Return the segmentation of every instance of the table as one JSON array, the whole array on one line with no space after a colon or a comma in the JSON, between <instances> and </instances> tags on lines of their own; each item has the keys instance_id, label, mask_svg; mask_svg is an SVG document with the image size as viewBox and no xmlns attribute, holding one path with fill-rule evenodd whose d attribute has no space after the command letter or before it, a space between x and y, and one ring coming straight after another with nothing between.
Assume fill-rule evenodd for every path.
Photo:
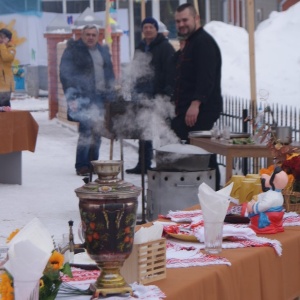
<instances>
[{"instance_id":1,"label":"table","mask_svg":"<svg viewBox=\"0 0 300 300\"><path fill-rule=\"evenodd\" d=\"M282 244L283 253L282 256L278 256L272 247L244 248L222 250L220 255L226 258L231 262L232 266L216 265L203 267L167 269L167 278L165 279L151 283L158 286L166 295L167 299L178 300L186 299L193 300L270 300L290 300L294 299L300 295L300 227L285 227L285 232L273 235L265 235L266 237L279 240Z\"/></svg>"},{"instance_id":2,"label":"table","mask_svg":"<svg viewBox=\"0 0 300 300\"><path fill-rule=\"evenodd\" d=\"M0 183L18 184L22 184L22 155L21 151L28 150L34 153L38 131L38 125L32 116L29 111L21 111L13 110L9 112L0 112L0 117Z\"/></svg>"},{"instance_id":3,"label":"table","mask_svg":"<svg viewBox=\"0 0 300 300\"><path fill-rule=\"evenodd\" d=\"M200 267L179 268L167 269L167 278L149 283L149 284L158 286L170 300L254 300L293 300L300 296L300 226L294 227L285 227L285 231L281 233L269 235L260 235L271 239L275 239L281 242L282 246L282 256L278 256L273 247L263 247L228 249L223 250L219 255L226 258L231 262L231 266L223 265L215 265ZM73 296L65 299L91 299L87 296L83 296L75 297ZM151 226L148 222L142 226Z\"/></svg>"},{"instance_id":4,"label":"table","mask_svg":"<svg viewBox=\"0 0 300 300\"><path fill-rule=\"evenodd\" d=\"M225 140L205 138L194 137L190 137L190 142L191 144L202 148L206 151L226 156L226 174L225 183L230 179L232 175L233 159L237 157L242 157L247 158L248 157L258 158L262 157L273 158L270 149L263 144L248 144L244 145L236 144L231 144ZM299 148L300 147L300 143L293 143L292 145Z\"/></svg>"}]
</instances>

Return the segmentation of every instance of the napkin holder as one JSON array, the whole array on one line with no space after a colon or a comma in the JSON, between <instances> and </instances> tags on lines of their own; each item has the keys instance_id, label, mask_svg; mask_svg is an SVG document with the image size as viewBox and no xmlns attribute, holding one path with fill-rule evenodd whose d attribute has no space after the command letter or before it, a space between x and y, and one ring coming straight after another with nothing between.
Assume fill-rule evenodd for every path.
<instances>
[{"instance_id":1,"label":"napkin holder","mask_svg":"<svg viewBox=\"0 0 300 300\"><path fill-rule=\"evenodd\" d=\"M141 284L145 284L166 278L166 240L163 238L139 244L134 244L130 256L126 259L124 264L120 271L127 283L139 282L137 283Z\"/></svg>"}]
</instances>

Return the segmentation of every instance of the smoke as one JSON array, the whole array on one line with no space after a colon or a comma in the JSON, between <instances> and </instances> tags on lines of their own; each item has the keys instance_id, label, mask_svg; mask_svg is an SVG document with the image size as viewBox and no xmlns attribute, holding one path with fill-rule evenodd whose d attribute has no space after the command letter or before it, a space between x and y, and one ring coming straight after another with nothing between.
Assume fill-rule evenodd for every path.
<instances>
[{"instance_id":1,"label":"smoke","mask_svg":"<svg viewBox=\"0 0 300 300\"><path fill-rule=\"evenodd\" d=\"M114 137L126 139L134 139L153 140L153 148L158 148L164 145L175 143L179 143L179 139L170 127L170 121L175 115L175 110L174 106L170 101L170 97L159 95L152 99L143 94L139 93L134 95L133 91L137 81L142 78L151 79L154 75L152 66L150 64L152 57L150 53L145 53L137 51L133 60L122 71L122 78L120 81L121 89L117 91L124 101L116 101L117 97L109 104L110 109L107 112L112 121L110 125L106 113L105 107L100 109L87 98L82 97L76 89L67 91L66 98L68 98L69 114L74 120L91 124L93 129L93 134L100 135L109 138ZM83 143L90 143L90 137L85 141L79 141ZM146 86L151 87L151 81L146 81ZM118 104L126 107L119 111ZM113 135L109 132L112 131Z\"/></svg>"},{"instance_id":2,"label":"smoke","mask_svg":"<svg viewBox=\"0 0 300 300\"><path fill-rule=\"evenodd\" d=\"M149 78L149 79L153 77L153 70L150 64L152 57L151 53L147 53L137 50L135 53L134 58L131 62L122 69L122 78L120 81L121 87L122 85L121 95L125 101L132 101L133 91L137 81L141 78Z\"/></svg>"},{"instance_id":3,"label":"smoke","mask_svg":"<svg viewBox=\"0 0 300 300\"><path fill-rule=\"evenodd\" d=\"M174 117L174 105L170 102L169 97L164 97L158 96L154 99L150 100L140 94L140 100L136 103L127 106L127 111L123 114L115 117L113 121L113 129L120 138L131 138L147 140L152 140L154 148L158 148L164 145L172 143L179 143L179 139L170 127L170 119Z\"/></svg>"},{"instance_id":4,"label":"smoke","mask_svg":"<svg viewBox=\"0 0 300 300\"><path fill-rule=\"evenodd\" d=\"M122 98L127 102L126 104L127 108L125 113L114 117L113 122L113 129L121 138L132 138L148 140L152 140L154 148L157 148L164 145L172 143L179 143L179 139L170 127L170 121L175 115L175 110L174 106L170 101L170 97L159 95L152 99L141 93L137 94L134 94L134 90L137 82L142 79L150 79L145 83L145 88L151 88L152 80L154 73L153 67L150 64L152 57L151 53L147 52L136 51L134 58L130 64L123 68L121 83L122 89L120 90Z\"/></svg>"}]
</instances>

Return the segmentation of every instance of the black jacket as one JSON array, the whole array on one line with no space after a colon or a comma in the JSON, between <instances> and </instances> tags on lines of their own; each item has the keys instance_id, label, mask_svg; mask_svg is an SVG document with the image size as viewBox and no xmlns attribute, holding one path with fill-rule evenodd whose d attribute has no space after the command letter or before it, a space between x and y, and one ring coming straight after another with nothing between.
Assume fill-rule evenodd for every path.
<instances>
[{"instance_id":1,"label":"black jacket","mask_svg":"<svg viewBox=\"0 0 300 300\"><path fill-rule=\"evenodd\" d=\"M93 98L95 92L95 82L94 67L92 58L90 54L87 46L83 43L81 39L75 41L72 39L68 41L67 47L64 52L61 59L60 68L60 78L63 88L64 92L71 87L77 89L80 94L85 97ZM109 51L107 47L100 46L100 44L97 44L97 47L101 54L104 62L104 68L105 86L106 90L112 89L114 78L113 68Z\"/></svg>"},{"instance_id":2,"label":"black jacket","mask_svg":"<svg viewBox=\"0 0 300 300\"><path fill-rule=\"evenodd\" d=\"M70 39L67 44L67 47L62 56L60 64L60 78L67 102L73 100L77 100L79 107L78 112L78 116L71 113L68 105L68 119L72 121L80 121L81 119L80 113L87 109L94 103L100 108L103 107L103 102L113 99L113 88L114 78L113 68L110 55L108 48L97 44L97 48L100 52L103 58L104 66L105 89L102 93L100 102L98 97L96 97L95 76L93 61L88 49L81 39L77 40Z\"/></svg>"},{"instance_id":3,"label":"black jacket","mask_svg":"<svg viewBox=\"0 0 300 300\"><path fill-rule=\"evenodd\" d=\"M170 82L167 79L170 74L170 63L172 58L175 51L173 47L169 42L167 38L162 34L158 33L157 37L151 42L147 51L146 50L146 44L144 40L140 42L136 49L134 59L141 58L141 53L147 56L152 56L149 58L151 71L137 79L134 89L136 93L142 93L146 94L150 97L153 97L158 94L169 95L171 87L166 83Z\"/></svg>"},{"instance_id":4,"label":"black jacket","mask_svg":"<svg viewBox=\"0 0 300 300\"><path fill-rule=\"evenodd\" d=\"M203 115L211 115L214 120L219 117L220 113L222 110L221 81L221 54L218 46L214 39L201 27L190 36L186 41L185 47L182 51L178 51L174 57L176 69L174 70L175 74L174 83L174 93L172 99L175 102L177 115L185 115L188 108L193 100L201 100L200 112L198 119Z\"/></svg>"}]
</instances>

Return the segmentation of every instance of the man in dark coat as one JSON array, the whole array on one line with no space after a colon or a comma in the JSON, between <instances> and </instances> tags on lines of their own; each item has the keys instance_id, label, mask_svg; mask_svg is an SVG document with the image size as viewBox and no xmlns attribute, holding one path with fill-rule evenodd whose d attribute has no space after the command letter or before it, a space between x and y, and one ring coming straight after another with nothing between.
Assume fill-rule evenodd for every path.
<instances>
[{"instance_id":1,"label":"man in dark coat","mask_svg":"<svg viewBox=\"0 0 300 300\"><path fill-rule=\"evenodd\" d=\"M153 100L157 95L166 96L170 96L171 88L168 84L169 82L168 78L170 70L170 60L175 51L173 47L162 33L158 33L158 23L153 17L146 17L141 24L144 38L137 47L135 53L134 60L139 61L145 67L137 77L133 92L133 100L137 101L147 98L145 99ZM152 141L149 140L144 141L145 157L145 170L150 169L151 167L152 151ZM130 174L141 174L141 159L142 155L141 150L141 141L139 141L139 160L137 165L132 169L127 169L126 172Z\"/></svg>"},{"instance_id":2,"label":"man in dark coat","mask_svg":"<svg viewBox=\"0 0 300 300\"><path fill-rule=\"evenodd\" d=\"M184 46L176 54L175 68L174 91L172 99L175 104L176 116L172 121L171 127L182 140L188 140L189 131L210 130L221 114L223 103L221 93L221 54L218 46L213 37L206 32L200 25L200 18L195 9L191 4L185 3L178 7L175 14L175 20L179 38L181 39ZM216 188L219 188L220 177L215 155L213 155L210 166L216 169L217 173L217 179Z\"/></svg>"},{"instance_id":3,"label":"man in dark coat","mask_svg":"<svg viewBox=\"0 0 300 300\"><path fill-rule=\"evenodd\" d=\"M82 29L82 34L80 39L76 41L72 39L68 41L67 47L63 54L60 65L60 78L67 101L67 112L69 120L79 122L79 136L76 153L76 160L75 167L77 175L85 176L93 169L89 161L98 159L101 140L100 131L100 122L103 117L104 111L104 102L110 100L113 91L114 77L112 62L108 47L101 46L98 42L99 36L99 31L96 25L87 25Z\"/></svg>"}]
</instances>

